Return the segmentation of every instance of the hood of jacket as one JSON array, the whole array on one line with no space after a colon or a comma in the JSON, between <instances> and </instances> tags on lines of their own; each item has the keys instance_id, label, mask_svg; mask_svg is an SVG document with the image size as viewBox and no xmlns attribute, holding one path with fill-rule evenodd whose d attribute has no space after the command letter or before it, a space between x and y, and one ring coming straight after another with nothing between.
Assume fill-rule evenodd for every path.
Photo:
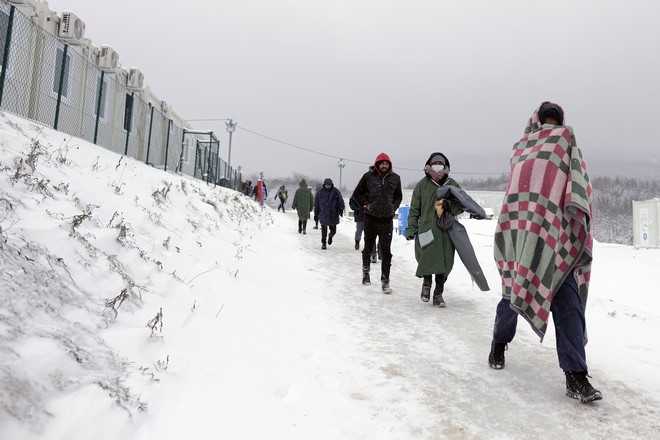
<instances>
[{"instance_id":1,"label":"hood of jacket","mask_svg":"<svg viewBox=\"0 0 660 440\"><path fill-rule=\"evenodd\" d=\"M450 163L448 159L443 153L439 152L435 152L431 154L425 164L426 165L431 165L431 161L433 157L438 156L438 155L443 157L444 158L444 162L448 170L450 170Z\"/></svg>"},{"instance_id":2,"label":"hood of jacket","mask_svg":"<svg viewBox=\"0 0 660 440\"><path fill-rule=\"evenodd\" d=\"M374 162L374 168L378 169L377 168L377 164L382 161L387 161L389 164L389 171L391 172L393 171L393 167L392 162L388 155L384 152L379 154L376 158Z\"/></svg>"}]
</instances>

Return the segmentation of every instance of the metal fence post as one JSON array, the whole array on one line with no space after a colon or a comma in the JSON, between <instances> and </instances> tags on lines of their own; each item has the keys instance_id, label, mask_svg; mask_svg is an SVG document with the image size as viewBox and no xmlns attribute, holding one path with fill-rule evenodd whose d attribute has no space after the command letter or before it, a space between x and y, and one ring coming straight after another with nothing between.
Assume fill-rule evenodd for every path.
<instances>
[{"instance_id":1,"label":"metal fence post","mask_svg":"<svg viewBox=\"0 0 660 440\"><path fill-rule=\"evenodd\" d=\"M101 73L99 91L97 98L96 115L94 138L93 143L97 145L98 132L100 116L100 111L102 98L104 78L105 71L102 70Z\"/></svg>"},{"instance_id":2,"label":"metal fence post","mask_svg":"<svg viewBox=\"0 0 660 440\"><path fill-rule=\"evenodd\" d=\"M148 137L147 148L147 152L146 156L145 163L149 165L149 161L150 147L152 131L153 123L153 119L154 107L152 104L150 112L150 120Z\"/></svg>"},{"instance_id":3,"label":"metal fence post","mask_svg":"<svg viewBox=\"0 0 660 440\"><path fill-rule=\"evenodd\" d=\"M64 80L64 73L66 65L66 61L68 52L68 44L65 44L64 47L62 59L62 63L60 72L60 76L58 90L58 94L56 106L55 119L53 128L56 130L58 129L58 123L61 103L62 91Z\"/></svg>"},{"instance_id":4,"label":"metal fence post","mask_svg":"<svg viewBox=\"0 0 660 440\"><path fill-rule=\"evenodd\" d=\"M0 104L1 106L6 76L7 67L9 58L9 54L11 45L11 38L13 26L13 21L15 8L12 4L10 11L7 32L5 40L5 44L2 62L2 70L0 73Z\"/></svg>"},{"instance_id":5,"label":"metal fence post","mask_svg":"<svg viewBox=\"0 0 660 440\"><path fill-rule=\"evenodd\" d=\"M127 109L127 113L129 113L125 116L127 117L127 129L124 155L128 155L128 148L130 133L131 128L132 130L132 118L134 102L134 96L135 92L131 92L131 103L130 108Z\"/></svg>"},{"instance_id":6,"label":"metal fence post","mask_svg":"<svg viewBox=\"0 0 660 440\"><path fill-rule=\"evenodd\" d=\"M168 119L167 133L166 140L165 159L164 171L167 171L167 165L168 157L169 145L170 131L172 120Z\"/></svg>"},{"instance_id":7,"label":"metal fence post","mask_svg":"<svg viewBox=\"0 0 660 440\"><path fill-rule=\"evenodd\" d=\"M179 163L177 167L177 172L182 172L183 163L183 159L185 144L186 129L184 127L182 131L183 132L182 136L181 147L181 152L179 158Z\"/></svg>"}]
</instances>

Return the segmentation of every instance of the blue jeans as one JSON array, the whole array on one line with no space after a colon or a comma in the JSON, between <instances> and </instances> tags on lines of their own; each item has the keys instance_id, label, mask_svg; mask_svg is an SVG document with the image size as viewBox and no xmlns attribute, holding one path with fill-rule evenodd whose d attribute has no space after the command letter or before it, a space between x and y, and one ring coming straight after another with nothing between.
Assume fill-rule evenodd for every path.
<instances>
[{"instance_id":1,"label":"blue jeans","mask_svg":"<svg viewBox=\"0 0 660 440\"><path fill-rule=\"evenodd\" d=\"M588 372L584 344L585 315L583 306L579 297L577 282L572 274L569 274L564 282L556 292L551 304L551 311L555 328L557 352L560 368L564 371ZM493 340L498 343L510 343L515 335L518 317L518 313L510 308L510 300L503 298L497 305L493 336Z\"/></svg>"}]
</instances>

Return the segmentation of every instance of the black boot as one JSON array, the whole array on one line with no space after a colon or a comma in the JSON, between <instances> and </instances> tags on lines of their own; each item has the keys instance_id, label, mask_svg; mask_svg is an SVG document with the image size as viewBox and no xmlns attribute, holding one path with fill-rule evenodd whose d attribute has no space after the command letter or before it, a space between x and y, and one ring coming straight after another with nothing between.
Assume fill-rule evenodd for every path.
<instances>
[{"instance_id":1,"label":"black boot","mask_svg":"<svg viewBox=\"0 0 660 440\"><path fill-rule=\"evenodd\" d=\"M362 271L363 275L362 282L363 285L370 285L370 275L369 277L370 268L369 266L365 266Z\"/></svg>"},{"instance_id":2,"label":"black boot","mask_svg":"<svg viewBox=\"0 0 660 440\"><path fill-rule=\"evenodd\" d=\"M442 292L437 285L434 290L433 297L433 305L443 308L447 306L443 298Z\"/></svg>"},{"instance_id":3,"label":"black boot","mask_svg":"<svg viewBox=\"0 0 660 440\"><path fill-rule=\"evenodd\" d=\"M602 395L600 391L593 388L593 387L589 382L587 378L588 376L586 372L581 372L569 371L565 373L566 377L566 395L571 398L578 399L583 403L587 403L602 399Z\"/></svg>"},{"instance_id":4,"label":"black boot","mask_svg":"<svg viewBox=\"0 0 660 440\"><path fill-rule=\"evenodd\" d=\"M392 293L392 289L390 287L388 278L383 278L382 280L381 278L382 289L383 293L387 294L391 294Z\"/></svg>"},{"instance_id":5,"label":"black boot","mask_svg":"<svg viewBox=\"0 0 660 440\"><path fill-rule=\"evenodd\" d=\"M431 282L431 281L424 280L422 287L421 295L421 299L423 302L427 302L430 300Z\"/></svg>"},{"instance_id":6,"label":"black boot","mask_svg":"<svg viewBox=\"0 0 660 440\"><path fill-rule=\"evenodd\" d=\"M489 355L488 361L491 368L496 369L503 369L505 364L505 357L504 352L507 348L507 343L498 343L493 340L491 344L491 349Z\"/></svg>"},{"instance_id":7,"label":"black boot","mask_svg":"<svg viewBox=\"0 0 660 440\"><path fill-rule=\"evenodd\" d=\"M298 233L302 233L302 221L299 220L298 223Z\"/></svg>"},{"instance_id":8,"label":"black boot","mask_svg":"<svg viewBox=\"0 0 660 440\"><path fill-rule=\"evenodd\" d=\"M436 284L433 295L433 304L441 308L447 307L443 298L444 286L445 282L447 278L441 274L436 274L435 278Z\"/></svg>"},{"instance_id":9,"label":"black boot","mask_svg":"<svg viewBox=\"0 0 660 440\"><path fill-rule=\"evenodd\" d=\"M355 240L355 250L359 250L360 246L360 242L359 240Z\"/></svg>"}]
</instances>

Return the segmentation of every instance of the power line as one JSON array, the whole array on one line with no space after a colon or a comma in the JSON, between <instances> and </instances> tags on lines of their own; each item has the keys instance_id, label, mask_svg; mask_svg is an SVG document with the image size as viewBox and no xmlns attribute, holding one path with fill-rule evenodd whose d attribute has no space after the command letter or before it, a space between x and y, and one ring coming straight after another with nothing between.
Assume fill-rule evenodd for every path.
<instances>
[{"instance_id":1,"label":"power line","mask_svg":"<svg viewBox=\"0 0 660 440\"><path fill-rule=\"evenodd\" d=\"M207 121L205 122L212 121L227 121L231 119L227 118L223 118L221 119L215 118L215 119L211 118L213 119L187 119L186 122L200 122Z\"/></svg>"},{"instance_id":2,"label":"power line","mask_svg":"<svg viewBox=\"0 0 660 440\"><path fill-rule=\"evenodd\" d=\"M262 134L239 125L237 128L248 132L266 139L304 151L314 154L335 159L342 159L346 162L350 162L358 164L369 165L373 165L373 162L367 162L329 154L320 152L309 148L303 147ZM451 172L454 174L491 175L497 175L506 174L506 172ZM416 172L423 171L422 169L401 167L397 166L397 170L411 171Z\"/></svg>"}]
</instances>

